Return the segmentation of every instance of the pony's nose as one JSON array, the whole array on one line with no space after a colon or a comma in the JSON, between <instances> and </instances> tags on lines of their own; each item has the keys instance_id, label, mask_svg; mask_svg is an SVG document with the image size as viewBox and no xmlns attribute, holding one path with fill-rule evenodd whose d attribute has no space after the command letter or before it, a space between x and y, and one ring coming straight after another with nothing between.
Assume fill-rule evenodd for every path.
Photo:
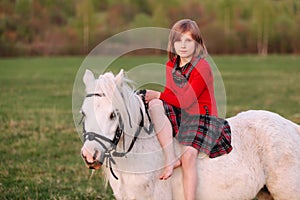
<instances>
[{"instance_id":1,"label":"pony's nose","mask_svg":"<svg viewBox=\"0 0 300 200\"><path fill-rule=\"evenodd\" d=\"M81 151L82 158L83 158L86 164L89 169L100 169L102 165L99 160L98 161L100 154L99 156L99 152L100 151L96 150L93 152L89 151L87 148L83 147Z\"/></svg>"},{"instance_id":2,"label":"pony's nose","mask_svg":"<svg viewBox=\"0 0 300 200\"><path fill-rule=\"evenodd\" d=\"M96 159L95 155L94 157L94 152L92 155L92 151L91 153L88 149L87 150L84 146L81 151L81 154L84 159L87 163L93 163Z\"/></svg>"}]
</instances>

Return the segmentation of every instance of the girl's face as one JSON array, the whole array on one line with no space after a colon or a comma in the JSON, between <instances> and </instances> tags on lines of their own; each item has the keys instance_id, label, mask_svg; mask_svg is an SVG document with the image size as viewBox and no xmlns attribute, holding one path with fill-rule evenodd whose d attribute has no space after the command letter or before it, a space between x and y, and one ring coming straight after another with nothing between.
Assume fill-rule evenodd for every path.
<instances>
[{"instance_id":1,"label":"girl's face","mask_svg":"<svg viewBox=\"0 0 300 200\"><path fill-rule=\"evenodd\" d=\"M183 33L179 38L179 39L174 42L174 47L176 54L180 56L180 58L187 59L191 59L195 51L195 45L196 45L194 40L192 37L190 32L185 32L187 33Z\"/></svg>"}]
</instances>

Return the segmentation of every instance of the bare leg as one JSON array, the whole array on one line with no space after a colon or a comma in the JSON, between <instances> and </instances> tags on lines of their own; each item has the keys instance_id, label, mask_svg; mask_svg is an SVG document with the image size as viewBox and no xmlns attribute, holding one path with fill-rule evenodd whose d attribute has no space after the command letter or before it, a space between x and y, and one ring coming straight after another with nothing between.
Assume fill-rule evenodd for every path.
<instances>
[{"instance_id":1,"label":"bare leg","mask_svg":"<svg viewBox=\"0 0 300 200\"><path fill-rule=\"evenodd\" d=\"M179 166L181 164L179 160L175 156L174 150L173 143L172 129L171 124L165 113L161 100L155 99L154 99L149 102L149 111L154 124L154 128L157 134L158 139L163 149L166 165L163 173L160 177L160 179L166 180L168 178L172 175L173 171L174 168Z\"/></svg>"},{"instance_id":2,"label":"bare leg","mask_svg":"<svg viewBox=\"0 0 300 200\"><path fill-rule=\"evenodd\" d=\"M184 152L181 158L183 171L183 180L184 192L185 200L194 200L196 199L197 187L198 181L197 166L197 162L198 150L195 149L195 148L188 146L184 148Z\"/></svg>"}]
</instances>

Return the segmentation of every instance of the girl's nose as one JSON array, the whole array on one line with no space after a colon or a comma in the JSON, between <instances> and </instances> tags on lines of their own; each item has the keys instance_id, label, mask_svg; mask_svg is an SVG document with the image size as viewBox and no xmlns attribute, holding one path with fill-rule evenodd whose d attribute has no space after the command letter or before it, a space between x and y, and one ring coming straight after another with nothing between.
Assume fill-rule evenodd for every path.
<instances>
[{"instance_id":1,"label":"girl's nose","mask_svg":"<svg viewBox=\"0 0 300 200\"><path fill-rule=\"evenodd\" d=\"M185 41L181 41L181 47L184 48L186 47Z\"/></svg>"}]
</instances>

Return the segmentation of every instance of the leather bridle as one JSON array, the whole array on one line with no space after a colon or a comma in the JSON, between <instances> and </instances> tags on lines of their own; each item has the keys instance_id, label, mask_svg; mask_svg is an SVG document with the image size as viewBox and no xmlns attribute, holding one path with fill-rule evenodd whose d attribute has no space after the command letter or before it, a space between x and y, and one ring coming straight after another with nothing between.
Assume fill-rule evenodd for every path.
<instances>
[{"instance_id":1,"label":"leather bridle","mask_svg":"<svg viewBox=\"0 0 300 200\"><path fill-rule=\"evenodd\" d=\"M123 157L132 150L133 147L142 129L143 128L149 135L153 130L153 125L149 117L150 125L149 129L147 129L144 125L144 117L142 109L140 107L141 120L132 140L128 149L125 152L124 130L124 124L121 116L118 110L115 111L118 117L119 121L118 126L115 132L114 138L112 140L109 138L95 132L87 132L85 128L85 124L84 119L85 115L86 114L82 113L82 117L79 123L80 125L82 122L83 128L83 140L84 144L87 140L90 141L95 141L100 144L103 148L105 152L101 152L101 154L100 159L96 162L99 162L102 166L105 159L107 163L113 176L118 180L118 178L115 174L112 169L112 164L116 164L113 158L114 157ZM122 152L117 152L116 148L123 135L123 147L124 151ZM86 98L95 96L98 97L105 97L105 93L92 93L87 95L86 94ZM111 147L107 147L104 143L104 142L109 143ZM98 151L96 151L94 157L94 159L96 159ZM127 109L127 113L129 114L128 111ZM94 164L92 163L87 163L90 164ZM131 122L129 122L130 124L131 126Z\"/></svg>"}]
</instances>

